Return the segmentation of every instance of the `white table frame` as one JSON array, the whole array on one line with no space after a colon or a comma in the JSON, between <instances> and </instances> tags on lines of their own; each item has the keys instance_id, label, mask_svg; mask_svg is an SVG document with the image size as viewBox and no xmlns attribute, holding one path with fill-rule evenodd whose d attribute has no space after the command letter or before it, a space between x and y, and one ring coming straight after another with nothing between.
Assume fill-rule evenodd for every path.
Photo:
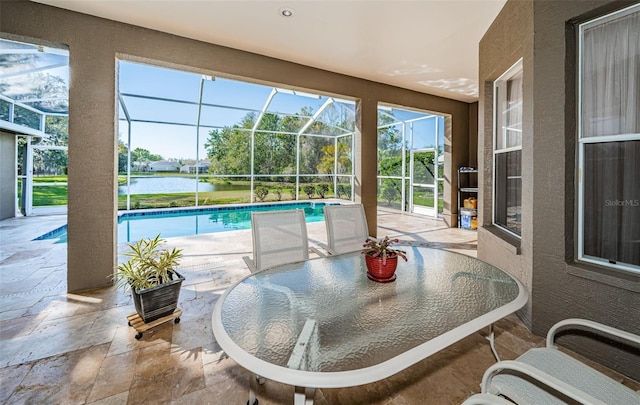
<instances>
[{"instance_id":1,"label":"white table frame","mask_svg":"<svg viewBox=\"0 0 640 405\"><path fill-rule=\"evenodd\" d=\"M332 372L315 372L292 369L273 364L257 358L240 348L229 336L226 332L222 322L222 307L226 297L235 287L254 274L248 275L226 290L224 294L217 301L212 317L212 327L217 342L227 355L244 368L260 376L286 384L295 386L294 405L312 405L315 388L341 388L362 385L385 379L438 352L472 334L490 326L497 321L515 312L524 306L528 299L528 291L516 277L504 272L515 281L519 290L518 295L513 301L442 334L390 359L376 365L355 370ZM251 390L255 392L255 381L252 377ZM315 258L309 260L325 260L328 258ZM250 398L249 405L253 404L254 398Z\"/></svg>"}]
</instances>

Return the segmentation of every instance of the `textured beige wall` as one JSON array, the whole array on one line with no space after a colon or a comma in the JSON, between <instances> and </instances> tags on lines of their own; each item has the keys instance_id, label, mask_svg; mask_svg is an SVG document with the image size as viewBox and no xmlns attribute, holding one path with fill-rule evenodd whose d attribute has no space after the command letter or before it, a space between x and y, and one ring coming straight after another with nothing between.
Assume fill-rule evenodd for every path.
<instances>
[{"instance_id":1,"label":"textured beige wall","mask_svg":"<svg viewBox=\"0 0 640 405\"><path fill-rule=\"evenodd\" d=\"M361 142L354 151L360 158L356 181L359 199L365 206L371 229L376 229L375 151L376 145L375 106L380 102L437 112L449 115L447 137L450 143L445 158L455 164L460 153L467 154L468 118L468 104L393 87L241 51L72 12L26 1L1 1L0 6L0 25L2 32L61 43L69 46L71 75L70 90L68 250L68 291L77 291L111 284L108 278L116 264L116 189L116 125L115 118L116 58L133 60L226 77L244 79L360 99ZM451 223L450 201L455 201L455 189L445 184L445 218ZM444 177L455 184L456 179L449 171Z\"/></svg>"},{"instance_id":2,"label":"textured beige wall","mask_svg":"<svg viewBox=\"0 0 640 405\"><path fill-rule=\"evenodd\" d=\"M535 0L508 2L481 42L480 53L480 79L486 83L481 91L480 116L480 163L484 179L480 202L485 204L478 244L478 257L491 261L520 277L532 293L527 311L521 313L537 335L545 335L551 325L562 319L578 317L596 320L640 335L640 277L627 273L611 271L597 266L574 262L575 200L576 88L575 37L569 22L595 16L632 2L592 1L571 1L555 2ZM492 106L491 83L520 57L524 58L523 176L523 232L518 255L516 247L490 226L490 215L492 167ZM560 338L560 343L636 379L640 379L640 354L628 348L614 348L581 336Z\"/></svg>"},{"instance_id":3,"label":"textured beige wall","mask_svg":"<svg viewBox=\"0 0 640 405\"><path fill-rule=\"evenodd\" d=\"M16 157L16 135L0 131L0 220L15 217L17 206L15 191L16 171L15 161Z\"/></svg>"},{"instance_id":4,"label":"textured beige wall","mask_svg":"<svg viewBox=\"0 0 640 405\"><path fill-rule=\"evenodd\" d=\"M468 147L468 166L478 168L478 114L479 102L469 104L469 124Z\"/></svg>"},{"instance_id":5,"label":"textured beige wall","mask_svg":"<svg viewBox=\"0 0 640 405\"><path fill-rule=\"evenodd\" d=\"M544 334L553 323L568 317L584 317L640 334L640 276L610 271L598 266L581 264L574 261L575 195L576 93L575 81L576 77L575 49L571 42L575 34L567 29L567 21L577 19L582 21L635 2L590 1L547 2L535 0L534 7L535 54L533 72L535 87L533 106L534 111L533 168L533 238L532 242L533 260L533 332ZM640 355L639 351L611 350L605 345L597 344L591 339L580 338L567 341L560 341L640 381Z\"/></svg>"},{"instance_id":6,"label":"textured beige wall","mask_svg":"<svg viewBox=\"0 0 640 405\"><path fill-rule=\"evenodd\" d=\"M532 286L531 257L532 207L530 203L531 199L532 180L530 174L533 157L531 150L533 135L532 117L533 109L526 107L531 105L533 94L532 67L533 61L533 1L511 1L506 4L492 24L480 43L480 62L479 66L480 100L478 111L479 185L479 204L478 257L493 264L515 276L531 291ZM493 82L512 66L521 58L523 59L523 93L525 108L523 115L523 130L522 237L519 241L509 237L497 228L492 226L493 181L493 127L494 123L493 96ZM534 303L531 297L526 307L518 313L526 325L531 326L531 307Z\"/></svg>"}]
</instances>

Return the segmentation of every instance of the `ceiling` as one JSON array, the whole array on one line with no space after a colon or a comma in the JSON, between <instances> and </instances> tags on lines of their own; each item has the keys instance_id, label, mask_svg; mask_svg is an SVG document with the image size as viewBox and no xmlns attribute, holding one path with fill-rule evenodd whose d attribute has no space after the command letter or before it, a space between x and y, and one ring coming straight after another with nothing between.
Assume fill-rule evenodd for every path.
<instances>
[{"instance_id":1,"label":"ceiling","mask_svg":"<svg viewBox=\"0 0 640 405\"><path fill-rule=\"evenodd\" d=\"M37 2L230 47L404 88L467 102L478 101L478 51L479 41L505 3L505 0L367 0L259 0L248 1L188 0L160 1L138 0L37 0ZM289 9L294 14L290 17L281 16L282 9Z\"/></svg>"}]
</instances>

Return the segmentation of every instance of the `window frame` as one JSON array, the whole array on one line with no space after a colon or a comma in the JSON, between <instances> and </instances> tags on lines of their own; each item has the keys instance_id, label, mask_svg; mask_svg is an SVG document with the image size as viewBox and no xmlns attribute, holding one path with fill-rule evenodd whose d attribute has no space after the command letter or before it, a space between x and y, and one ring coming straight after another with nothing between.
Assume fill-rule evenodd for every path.
<instances>
[{"instance_id":1,"label":"window frame","mask_svg":"<svg viewBox=\"0 0 640 405\"><path fill-rule=\"evenodd\" d=\"M585 154L585 145L595 143L605 143L631 141L640 141L640 133L623 133L612 135L589 136L585 137L583 131L583 97L584 53L584 38L585 30L640 11L640 3L600 16L578 24L577 35L578 50L577 55L577 146L576 150L577 158L576 176L577 180L577 199L576 226L577 240L576 261L586 263L594 264L616 270L621 270L635 274L640 274L640 266L623 263L611 263L608 259L584 255L584 222L585 186L584 182Z\"/></svg>"},{"instance_id":2,"label":"window frame","mask_svg":"<svg viewBox=\"0 0 640 405\"><path fill-rule=\"evenodd\" d=\"M493 109L494 113L493 126L493 140L492 161L493 173L492 196L492 225L497 227L501 230L520 240L522 235L496 222L496 196L497 174L496 155L522 150L522 134L520 140L520 145L516 146L503 147L497 150L499 131L501 131L500 124L504 121L498 118L506 111L501 111L500 102L502 102L500 89L505 88L509 80L517 75L523 73L523 58L520 58L493 82ZM522 95L522 102L524 102L524 95Z\"/></svg>"}]
</instances>

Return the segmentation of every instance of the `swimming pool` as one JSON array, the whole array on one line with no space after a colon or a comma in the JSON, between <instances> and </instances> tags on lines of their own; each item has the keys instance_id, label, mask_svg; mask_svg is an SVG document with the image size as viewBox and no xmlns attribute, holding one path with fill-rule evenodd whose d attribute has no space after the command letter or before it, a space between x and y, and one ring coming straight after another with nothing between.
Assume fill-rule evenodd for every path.
<instances>
[{"instance_id":1,"label":"swimming pool","mask_svg":"<svg viewBox=\"0 0 640 405\"><path fill-rule=\"evenodd\" d=\"M328 205L334 205L339 203L325 203L302 202L298 203L268 204L198 208L128 212L118 215L118 242L130 242L149 237L154 237L160 233L162 238L247 229L251 229L251 212L296 209L304 209L307 223L324 221L323 206ZM55 243L67 243L67 226L65 225L38 237L33 240L58 239Z\"/></svg>"}]
</instances>

